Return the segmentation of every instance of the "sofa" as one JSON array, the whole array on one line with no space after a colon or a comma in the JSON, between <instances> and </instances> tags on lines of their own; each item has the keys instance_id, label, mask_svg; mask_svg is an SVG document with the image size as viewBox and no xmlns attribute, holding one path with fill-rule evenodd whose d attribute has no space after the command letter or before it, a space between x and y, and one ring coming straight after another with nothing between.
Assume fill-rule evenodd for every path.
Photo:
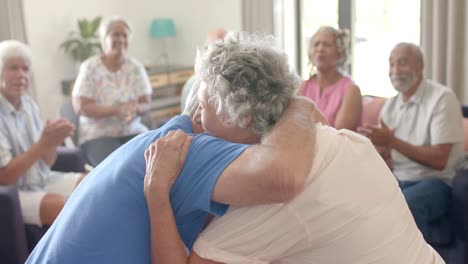
<instances>
[{"instance_id":1,"label":"sofa","mask_svg":"<svg viewBox=\"0 0 468 264\"><path fill-rule=\"evenodd\" d=\"M439 253L443 257L447 264L468 264L468 242L467 244L468 233L468 169L463 169L457 173L452 183L453 191L453 201L450 213L431 224L430 233L425 237L426 241L432 245ZM383 106L385 102L386 98L363 96L363 103L362 124L378 124L380 110ZM468 153L468 107L463 107L464 118L465 152Z\"/></svg>"},{"instance_id":2,"label":"sofa","mask_svg":"<svg viewBox=\"0 0 468 264\"><path fill-rule=\"evenodd\" d=\"M24 224L22 219L21 210L18 198L18 192L15 186L0 186L0 263L11 264L17 264L25 262L29 254L37 243L45 233L48 227L41 227L33 225ZM76 148L71 148L59 147L57 159L53 167L53 170L69 172L69 171L84 172L84 160L80 150Z\"/></svg>"}]
</instances>

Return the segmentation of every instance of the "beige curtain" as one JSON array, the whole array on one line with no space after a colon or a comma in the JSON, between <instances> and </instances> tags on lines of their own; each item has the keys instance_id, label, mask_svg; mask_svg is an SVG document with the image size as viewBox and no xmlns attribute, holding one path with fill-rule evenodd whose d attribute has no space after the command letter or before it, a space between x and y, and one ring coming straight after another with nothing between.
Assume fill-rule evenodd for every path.
<instances>
[{"instance_id":1,"label":"beige curtain","mask_svg":"<svg viewBox=\"0 0 468 264\"><path fill-rule=\"evenodd\" d=\"M9 40L13 39L27 43L27 39L26 35L24 17L23 11L22 0L0 0L0 42L5 40ZM34 83L34 76L29 90L30 94L33 98L37 99L36 95L36 91Z\"/></svg>"},{"instance_id":2,"label":"beige curtain","mask_svg":"<svg viewBox=\"0 0 468 264\"><path fill-rule=\"evenodd\" d=\"M251 33L258 32L269 34L274 34L274 0L242 0L242 18L243 30Z\"/></svg>"},{"instance_id":3,"label":"beige curtain","mask_svg":"<svg viewBox=\"0 0 468 264\"><path fill-rule=\"evenodd\" d=\"M426 77L444 84L454 90L461 103L468 103L468 48L467 44L468 20L466 16L468 10L468 6L464 0L421 0L422 11L421 12L421 44L425 57L425 73Z\"/></svg>"},{"instance_id":4,"label":"beige curtain","mask_svg":"<svg viewBox=\"0 0 468 264\"><path fill-rule=\"evenodd\" d=\"M26 42L26 37L24 23L23 9L21 0L0 0L0 41L11 39L20 40L18 41Z\"/></svg>"}]
</instances>

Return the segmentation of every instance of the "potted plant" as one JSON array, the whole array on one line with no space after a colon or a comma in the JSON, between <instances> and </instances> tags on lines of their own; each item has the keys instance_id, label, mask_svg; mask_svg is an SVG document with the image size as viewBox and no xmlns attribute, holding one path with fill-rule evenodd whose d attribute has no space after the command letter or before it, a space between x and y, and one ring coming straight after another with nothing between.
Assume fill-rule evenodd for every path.
<instances>
[{"instance_id":1,"label":"potted plant","mask_svg":"<svg viewBox=\"0 0 468 264\"><path fill-rule=\"evenodd\" d=\"M91 20L85 19L78 19L78 27L79 31L74 31L70 32L68 37L65 41L61 43L60 48L63 48L64 50L75 62L80 63L82 62L99 51L101 47L97 33L101 20L101 16L99 16Z\"/></svg>"}]
</instances>

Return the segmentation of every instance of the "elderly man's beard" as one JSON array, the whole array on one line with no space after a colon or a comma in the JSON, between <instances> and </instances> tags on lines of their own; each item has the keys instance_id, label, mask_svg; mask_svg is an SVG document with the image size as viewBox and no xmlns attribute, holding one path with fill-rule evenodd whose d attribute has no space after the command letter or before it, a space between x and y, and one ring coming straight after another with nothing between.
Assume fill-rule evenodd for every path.
<instances>
[{"instance_id":1,"label":"elderly man's beard","mask_svg":"<svg viewBox=\"0 0 468 264\"><path fill-rule=\"evenodd\" d=\"M395 74L390 76L391 82L395 90L396 90L401 93L405 93L414 85L418 78L417 74L413 71L412 73L408 74Z\"/></svg>"}]
</instances>

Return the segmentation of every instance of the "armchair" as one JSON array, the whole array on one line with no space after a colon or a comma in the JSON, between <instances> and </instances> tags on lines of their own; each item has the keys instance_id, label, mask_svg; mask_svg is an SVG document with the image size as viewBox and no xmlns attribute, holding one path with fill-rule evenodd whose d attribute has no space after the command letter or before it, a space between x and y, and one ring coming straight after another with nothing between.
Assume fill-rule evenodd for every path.
<instances>
[{"instance_id":1,"label":"armchair","mask_svg":"<svg viewBox=\"0 0 468 264\"><path fill-rule=\"evenodd\" d=\"M21 210L18 197L18 192L15 186L0 186L0 263L18 264L25 262L29 254L37 243L45 233L48 227L40 227L33 225L24 224L22 219ZM59 147L57 160L53 167L53 170L64 171L84 172L84 160L80 151L78 148L69 148Z\"/></svg>"}]
</instances>

